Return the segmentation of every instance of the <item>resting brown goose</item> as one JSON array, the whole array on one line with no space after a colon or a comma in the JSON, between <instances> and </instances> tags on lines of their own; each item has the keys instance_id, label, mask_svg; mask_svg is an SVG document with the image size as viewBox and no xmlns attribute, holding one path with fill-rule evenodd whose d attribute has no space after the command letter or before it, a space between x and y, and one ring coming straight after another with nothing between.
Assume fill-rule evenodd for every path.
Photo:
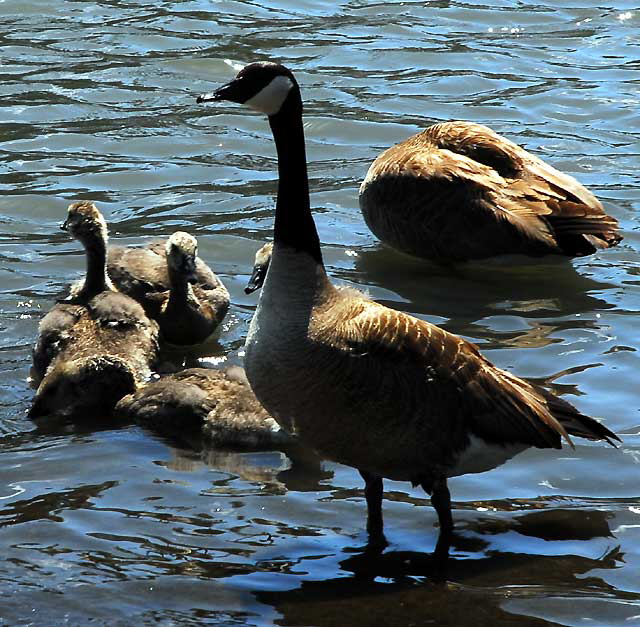
<instances>
[{"instance_id":1,"label":"resting brown goose","mask_svg":"<svg viewBox=\"0 0 640 627\"><path fill-rule=\"evenodd\" d=\"M202 368L190 368L147 384L136 392L121 399L116 406L117 413L168 437L202 433L207 441L217 447L254 450L278 448L293 442L293 438L279 427L260 404L251 390L242 369L236 366L221 370Z\"/></svg>"},{"instance_id":2,"label":"resting brown goose","mask_svg":"<svg viewBox=\"0 0 640 627\"><path fill-rule=\"evenodd\" d=\"M469 122L452 121L434 125L385 151L374 160L360 188L359 198L361 211L369 228L385 244L411 255L442 263L460 262L507 254L584 256L615 245L621 240L616 219L606 214L596 197L572 177L559 171L484 125Z\"/></svg>"},{"instance_id":3,"label":"resting brown goose","mask_svg":"<svg viewBox=\"0 0 640 627\"><path fill-rule=\"evenodd\" d=\"M70 301L56 304L40 322L38 339L33 350L33 380L39 384L29 416L34 417L50 414L78 415L83 412L98 411L108 413L122 396L135 390L136 385L147 378L157 358L158 346L158 325L148 318L139 304L125 295L114 291L106 273L107 227L101 214L92 202L71 203L63 228L84 245L87 258L87 272L85 280Z\"/></svg>"},{"instance_id":4,"label":"resting brown goose","mask_svg":"<svg viewBox=\"0 0 640 627\"><path fill-rule=\"evenodd\" d=\"M275 217L273 254L246 341L245 369L255 396L280 425L325 457L357 468L365 480L369 530L374 538L382 535L382 477L413 482L429 493L441 524L436 556L447 556L453 524L447 478L452 476L494 468L528 447L559 448L573 436L610 442L619 438L601 423L583 414L566 401L491 364L473 344L434 325L373 302L354 289L336 288L325 273L319 239L310 208L300 89L291 71L276 63L252 63L241 70L233 81L198 100L240 102L267 115L277 148L279 181Z\"/></svg>"},{"instance_id":5,"label":"resting brown goose","mask_svg":"<svg viewBox=\"0 0 640 627\"><path fill-rule=\"evenodd\" d=\"M130 296L142 304L148 315L159 322L162 339L170 344L183 346L203 343L214 333L226 314L229 306L229 294L225 286L209 267L197 255L197 239L186 232L174 232L165 242L155 242L144 248L111 247L108 256L108 274L118 290Z\"/></svg>"}]
</instances>

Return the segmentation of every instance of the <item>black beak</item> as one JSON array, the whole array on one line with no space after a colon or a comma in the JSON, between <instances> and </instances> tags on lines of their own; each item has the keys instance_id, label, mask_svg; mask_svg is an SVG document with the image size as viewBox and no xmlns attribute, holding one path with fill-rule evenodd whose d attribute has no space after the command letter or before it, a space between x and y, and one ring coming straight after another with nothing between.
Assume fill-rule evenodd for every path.
<instances>
[{"instance_id":1,"label":"black beak","mask_svg":"<svg viewBox=\"0 0 640 627\"><path fill-rule=\"evenodd\" d=\"M254 292L262 287L264 283L267 268L263 266L255 266L244 291L246 294L250 294Z\"/></svg>"},{"instance_id":2,"label":"black beak","mask_svg":"<svg viewBox=\"0 0 640 627\"><path fill-rule=\"evenodd\" d=\"M229 101L242 104L247 100L249 96L243 93L244 89L241 81L235 79L221 87L214 92L204 94L197 96L197 102L201 103L213 101Z\"/></svg>"},{"instance_id":3,"label":"black beak","mask_svg":"<svg viewBox=\"0 0 640 627\"><path fill-rule=\"evenodd\" d=\"M60 224L60 229L64 231L68 231L68 222L66 219L64 222Z\"/></svg>"}]
</instances>

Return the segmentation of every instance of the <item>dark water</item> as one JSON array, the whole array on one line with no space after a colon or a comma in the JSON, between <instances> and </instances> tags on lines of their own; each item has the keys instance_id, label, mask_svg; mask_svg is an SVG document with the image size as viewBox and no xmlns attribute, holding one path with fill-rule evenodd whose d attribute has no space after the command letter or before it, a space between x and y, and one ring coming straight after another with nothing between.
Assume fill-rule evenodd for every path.
<instances>
[{"instance_id":1,"label":"dark water","mask_svg":"<svg viewBox=\"0 0 640 627\"><path fill-rule=\"evenodd\" d=\"M508 625L640 625L640 426L638 380L639 238L640 8L629 2L586 3L430 2L219 1L109 2L8 0L0 3L1 221L0 308L0 404L0 623L10 625ZM271 235L274 182L274 151L265 119L234 106L198 107L192 95L211 89L235 74L229 63L279 59L294 69L303 88L313 204L330 273L337 280L368 290L372 297L442 325L477 342L496 364L544 383L624 436L620 450L580 443L574 452L528 451L496 471L451 480L457 525L448 584L433 584L429 559L436 535L435 515L423 493L406 484L387 482L385 508L389 546L381 556L366 553L361 479L352 469L332 464L303 469L280 453L194 452L162 441L136 427L92 420L84 424L32 423L24 416L33 393L26 383L37 322L83 268L82 254L58 227L70 200L95 199L110 222L112 239L130 244L185 228L198 236L201 252L227 284L234 301L212 361L237 362L256 297L242 294L254 251ZM484 122L589 185L621 224L625 240L619 248L569 263L482 264L452 272L408 260L384 249L367 230L357 208L357 188L371 160L383 149L433 122L457 118Z\"/></svg>"}]
</instances>

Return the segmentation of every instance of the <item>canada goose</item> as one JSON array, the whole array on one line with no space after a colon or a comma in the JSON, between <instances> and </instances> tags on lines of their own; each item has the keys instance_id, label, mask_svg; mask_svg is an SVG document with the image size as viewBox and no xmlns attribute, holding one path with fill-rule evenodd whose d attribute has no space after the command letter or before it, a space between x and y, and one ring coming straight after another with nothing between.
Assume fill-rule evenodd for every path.
<instances>
[{"instance_id":1,"label":"canada goose","mask_svg":"<svg viewBox=\"0 0 640 627\"><path fill-rule=\"evenodd\" d=\"M121 399L115 407L116 412L166 436L181 436L187 433L201 432L213 446L251 449L274 448L293 442L293 438L279 427L260 404L251 390L242 369L236 366L222 371L204 368L190 368L147 384L136 392Z\"/></svg>"},{"instance_id":2,"label":"canada goose","mask_svg":"<svg viewBox=\"0 0 640 627\"><path fill-rule=\"evenodd\" d=\"M482 125L463 121L452 121L434 125L383 152L373 162L360 188L359 197L361 211L369 228L384 243L407 254L443 263L460 262L507 254L584 256L615 245L622 240L616 219L606 214L596 197L572 177L557 170L521 147Z\"/></svg>"},{"instance_id":3,"label":"canada goose","mask_svg":"<svg viewBox=\"0 0 640 627\"><path fill-rule=\"evenodd\" d=\"M247 295L261 288L264 282L270 261L273 249L273 242L268 242L261 247L256 253L252 273L244 290Z\"/></svg>"},{"instance_id":4,"label":"canada goose","mask_svg":"<svg viewBox=\"0 0 640 627\"><path fill-rule=\"evenodd\" d=\"M107 262L107 272L117 289L139 302L144 308L148 316L159 323L161 338L169 344L183 346L203 343L214 333L226 314L229 306L229 293L218 277L213 272L197 255L197 239L186 232L179 231L174 233L164 242L154 242L143 248L109 247Z\"/></svg>"},{"instance_id":5,"label":"canada goose","mask_svg":"<svg viewBox=\"0 0 640 627\"><path fill-rule=\"evenodd\" d=\"M382 511L383 477L420 484L430 496L441 525L435 556L447 557L453 524L447 478L470 472L481 472L499 465L528 447L561 448L562 439L571 444L570 435L611 442L620 439L601 423L580 413L569 403L494 366L482 356L475 345L432 324L373 302L357 291L333 286L324 269L320 244L310 207L300 89L291 71L277 63L252 63L241 70L233 80L213 93L200 96L198 102L226 100L244 104L267 115L277 149L279 177L272 258L246 340L245 366L247 377L259 401L284 428L325 457L357 468L364 478L370 535L382 538Z\"/></svg>"},{"instance_id":6,"label":"canada goose","mask_svg":"<svg viewBox=\"0 0 640 627\"><path fill-rule=\"evenodd\" d=\"M72 299L56 304L40 322L38 338L33 350L33 380L39 384L29 416L34 417L52 413L73 414L92 409L110 411L118 398L135 390L135 385L148 377L157 357L158 345L158 328L156 323L148 319L140 305L126 295L114 291L106 273L107 230L105 220L92 202L80 202L69 205L67 218L62 227L85 246L87 261L87 272L85 280Z\"/></svg>"}]
</instances>

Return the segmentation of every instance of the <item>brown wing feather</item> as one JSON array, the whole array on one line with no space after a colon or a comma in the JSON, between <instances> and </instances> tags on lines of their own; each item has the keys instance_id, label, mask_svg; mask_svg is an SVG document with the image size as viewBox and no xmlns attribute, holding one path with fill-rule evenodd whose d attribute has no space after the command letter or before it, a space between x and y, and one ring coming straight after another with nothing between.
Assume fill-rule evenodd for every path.
<instances>
[{"instance_id":1,"label":"brown wing feather","mask_svg":"<svg viewBox=\"0 0 640 627\"><path fill-rule=\"evenodd\" d=\"M620 236L615 232L619 227L616 219L606 214L599 200L573 177L559 171L514 143L482 125L469 123L454 123L436 125L434 136L438 146L468 157L479 163L487 165L504 177L505 182L495 199L496 204L500 204L502 194L512 202L508 208L516 214L522 210L546 217L557 235L577 235L588 234L601 236L603 247L620 242Z\"/></svg>"},{"instance_id":2,"label":"brown wing feather","mask_svg":"<svg viewBox=\"0 0 640 627\"><path fill-rule=\"evenodd\" d=\"M400 362L414 364L417 370L424 373L425 387L427 381L435 382L438 388L438 399L445 414L449 408L460 414L460 406L471 431L489 441L502 443L518 442L544 448L561 448L560 439L564 438L573 447L566 426L576 435L593 439L618 438L613 433L592 419L581 414L571 405L546 391L496 367L483 357L475 345L434 325L369 301L362 301L349 319L340 324L339 334L346 339L347 348L359 354L369 354L384 362L385 367L392 368ZM443 390L448 390L448 398L443 398Z\"/></svg>"}]
</instances>

